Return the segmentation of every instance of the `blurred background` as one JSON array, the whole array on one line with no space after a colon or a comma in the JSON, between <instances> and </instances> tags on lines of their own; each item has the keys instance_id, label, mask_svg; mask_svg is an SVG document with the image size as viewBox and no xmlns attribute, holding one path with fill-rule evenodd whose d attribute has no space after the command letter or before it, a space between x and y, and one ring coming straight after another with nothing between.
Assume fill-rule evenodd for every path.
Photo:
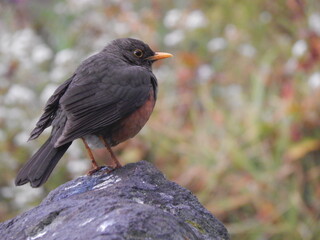
<instances>
[{"instance_id":1,"label":"blurred background","mask_svg":"<svg viewBox=\"0 0 320 240\"><path fill-rule=\"evenodd\" d=\"M121 37L134 37L145 41L156 51L165 51L175 54L173 58L155 64L154 72L159 82L159 96L154 113L145 127L137 137L116 147L115 151L123 163L135 162L144 159L153 163L171 180L191 190L203 205L226 225L233 239L319 239L320 227L320 0L286 0L282 1L244 0L189 1L185 0L140 1L64 0L0 0L0 221L4 221L38 204L53 189L67 181L84 174L91 166L81 142L77 140L62 159L46 184L37 190L29 186L15 187L13 182L18 170L46 139L49 131L35 141L27 142L28 136L39 117L46 101L58 85L68 78L83 59L100 50L111 40ZM101 165L105 163L106 153L98 149L95 153Z\"/></svg>"}]
</instances>

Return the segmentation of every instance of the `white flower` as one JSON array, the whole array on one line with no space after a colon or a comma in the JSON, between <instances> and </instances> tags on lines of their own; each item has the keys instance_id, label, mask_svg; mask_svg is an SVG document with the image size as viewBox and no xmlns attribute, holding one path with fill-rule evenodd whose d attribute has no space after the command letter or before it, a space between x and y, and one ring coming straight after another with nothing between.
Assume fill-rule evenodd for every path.
<instances>
[{"instance_id":1,"label":"white flower","mask_svg":"<svg viewBox=\"0 0 320 240\"><path fill-rule=\"evenodd\" d=\"M52 58L53 54L50 48L43 44L40 44L35 46L32 52L32 59L35 63L39 63L38 64L46 61Z\"/></svg>"},{"instance_id":2,"label":"white flower","mask_svg":"<svg viewBox=\"0 0 320 240\"><path fill-rule=\"evenodd\" d=\"M307 49L307 45L305 41L306 40L299 40L296 42L295 43L292 48L292 54L297 57L299 57L303 55L306 51Z\"/></svg>"},{"instance_id":3,"label":"white flower","mask_svg":"<svg viewBox=\"0 0 320 240\"><path fill-rule=\"evenodd\" d=\"M56 54L54 62L56 65L64 65L74 60L75 55L74 51L70 49L65 49L60 51Z\"/></svg>"},{"instance_id":4,"label":"white flower","mask_svg":"<svg viewBox=\"0 0 320 240\"><path fill-rule=\"evenodd\" d=\"M177 26L179 22L179 20L181 20L182 15L181 10L177 9L170 9L165 16L163 21L165 26L169 28L173 28Z\"/></svg>"},{"instance_id":5,"label":"white flower","mask_svg":"<svg viewBox=\"0 0 320 240\"><path fill-rule=\"evenodd\" d=\"M315 13L309 16L311 17L308 18L308 22L311 29L319 35L320 35L320 15L319 13Z\"/></svg>"},{"instance_id":6,"label":"white flower","mask_svg":"<svg viewBox=\"0 0 320 240\"><path fill-rule=\"evenodd\" d=\"M309 77L308 82L309 86L312 88L319 88L320 86L320 72L316 72L314 73Z\"/></svg>"},{"instance_id":7,"label":"white flower","mask_svg":"<svg viewBox=\"0 0 320 240\"><path fill-rule=\"evenodd\" d=\"M214 74L214 70L213 67L208 64L205 64L201 65L198 69L197 74L198 72L198 78L200 81L201 82L205 82L209 80L212 76Z\"/></svg>"},{"instance_id":8,"label":"white flower","mask_svg":"<svg viewBox=\"0 0 320 240\"><path fill-rule=\"evenodd\" d=\"M213 52L224 49L225 47L226 49L227 44L226 40L224 38L218 37L219 38L214 38L210 40L207 46L209 50L209 51Z\"/></svg>"},{"instance_id":9,"label":"white flower","mask_svg":"<svg viewBox=\"0 0 320 240\"><path fill-rule=\"evenodd\" d=\"M256 50L252 45L248 44L243 44L239 46L238 51L244 56L249 57L253 57L255 55L256 51Z\"/></svg>"},{"instance_id":10,"label":"white flower","mask_svg":"<svg viewBox=\"0 0 320 240\"><path fill-rule=\"evenodd\" d=\"M177 44L183 40L184 38L184 32L181 30L176 30L166 35L164 39L164 43L168 46L173 46Z\"/></svg>"},{"instance_id":11,"label":"white flower","mask_svg":"<svg viewBox=\"0 0 320 240\"><path fill-rule=\"evenodd\" d=\"M20 85L16 84L12 86L11 86L6 95L4 102L7 104L14 104L18 103L23 104L23 103L32 102L34 98L35 97L33 92L29 89Z\"/></svg>"},{"instance_id":12,"label":"white flower","mask_svg":"<svg viewBox=\"0 0 320 240\"><path fill-rule=\"evenodd\" d=\"M207 24L207 20L205 16L202 11L198 10L193 10L187 17L185 23L186 28L193 29L194 29L198 28L203 27Z\"/></svg>"}]
</instances>

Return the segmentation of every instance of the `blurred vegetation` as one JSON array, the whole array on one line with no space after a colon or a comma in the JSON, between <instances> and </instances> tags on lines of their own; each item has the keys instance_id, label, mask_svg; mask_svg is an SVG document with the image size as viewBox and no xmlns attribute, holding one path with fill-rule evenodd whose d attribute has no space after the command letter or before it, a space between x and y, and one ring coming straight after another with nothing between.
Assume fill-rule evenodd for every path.
<instances>
[{"instance_id":1,"label":"blurred vegetation","mask_svg":"<svg viewBox=\"0 0 320 240\"><path fill-rule=\"evenodd\" d=\"M61 184L86 172L89 162L81 143L76 141L60 163L46 185L39 189L32 189L28 186L16 188L12 183L18 169L42 143L46 137L26 143L28 136L39 116L46 100L57 85L67 79L81 61L89 55L98 51L112 39L120 37L136 37L150 44L154 50L172 52L176 57L157 64L154 69L160 84L159 96L155 111L147 125L137 137L115 148L123 163L133 162L145 159L154 163L170 179L191 190L207 208L225 224L234 239L319 239L320 231L320 75L320 2L316 0L252 1L247 0L185 1L181 0L167 1L103 1L75 0L55 1L1 0L0 8L0 220L6 220L40 202L48 192ZM102 164L107 153L101 149L94 152Z\"/></svg>"}]
</instances>

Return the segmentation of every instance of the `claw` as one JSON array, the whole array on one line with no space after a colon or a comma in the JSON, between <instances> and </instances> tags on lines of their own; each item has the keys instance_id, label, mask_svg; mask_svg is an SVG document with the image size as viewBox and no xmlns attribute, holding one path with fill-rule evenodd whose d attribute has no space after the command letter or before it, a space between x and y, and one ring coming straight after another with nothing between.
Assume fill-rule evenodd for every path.
<instances>
[{"instance_id":1,"label":"claw","mask_svg":"<svg viewBox=\"0 0 320 240\"><path fill-rule=\"evenodd\" d=\"M105 166L100 166L95 168L94 168L90 170L85 174L89 176L90 176L97 172L98 171Z\"/></svg>"}]
</instances>

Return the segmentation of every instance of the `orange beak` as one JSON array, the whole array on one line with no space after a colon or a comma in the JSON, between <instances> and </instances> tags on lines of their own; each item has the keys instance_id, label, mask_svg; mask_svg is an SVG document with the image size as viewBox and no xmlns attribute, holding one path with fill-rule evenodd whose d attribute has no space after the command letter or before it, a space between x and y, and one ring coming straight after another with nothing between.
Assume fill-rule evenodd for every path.
<instances>
[{"instance_id":1,"label":"orange beak","mask_svg":"<svg viewBox=\"0 0 320 240\"><path fill-rule=\"evenodd\" d=\"M154 61L166 58L173 57L173 55L169 53L161 52L155 52L155 55L152 56L147 58L149 60L154 60Z\"/></svg>"}]
</instances>

